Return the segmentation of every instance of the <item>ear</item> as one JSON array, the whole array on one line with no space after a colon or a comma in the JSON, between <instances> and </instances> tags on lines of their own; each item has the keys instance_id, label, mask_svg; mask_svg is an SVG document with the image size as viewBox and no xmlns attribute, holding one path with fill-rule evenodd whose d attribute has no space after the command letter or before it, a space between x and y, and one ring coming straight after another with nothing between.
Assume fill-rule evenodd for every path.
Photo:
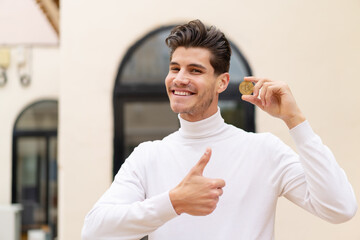
<instances>
[{"instance_id":1,"label":"ear","mask_svg":"<svg viewBox=\"0 0 360 240\"><path fill-rule=\"evenodd\" d=\"M221 93L221 92L225 91L229 83L230 77L229 73L228 72L220 74L217 78L217 93Z\"/></svg>"}]
</instances>

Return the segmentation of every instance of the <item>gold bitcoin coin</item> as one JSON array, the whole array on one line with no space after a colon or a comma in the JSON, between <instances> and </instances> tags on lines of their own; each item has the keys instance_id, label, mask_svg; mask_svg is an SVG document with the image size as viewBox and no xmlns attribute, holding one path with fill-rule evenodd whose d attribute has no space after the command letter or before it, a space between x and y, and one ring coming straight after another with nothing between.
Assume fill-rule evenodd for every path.
<instances>
[{"instance_id":1,"label":"gold bitcoin coin","mask_svg":"<svg viewBox=\"0 0 360 240\"><path fill-rule=\"evenodd\" d=\"M251 95L253 92L254 84L252 82L246 81L244 81L240 83L239 88L240 93L244 95Z\"/></svg>"}]
</instances>

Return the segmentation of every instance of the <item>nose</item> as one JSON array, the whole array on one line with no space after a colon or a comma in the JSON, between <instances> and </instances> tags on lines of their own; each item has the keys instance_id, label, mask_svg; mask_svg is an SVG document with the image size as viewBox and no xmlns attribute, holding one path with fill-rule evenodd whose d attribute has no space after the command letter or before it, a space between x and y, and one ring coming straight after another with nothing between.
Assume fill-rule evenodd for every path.
<instances>
[{"instance_id":1,"label":"nose","mask_svg":"<svg viewBox=\"0 0 360 240\"><path fill-rule=\"evenodd\" d=\"M190 81L189 80L185 73L183 71L179 71L176 75L173 81L175 85L188 85Z\"/></svg>"}]
</instances>

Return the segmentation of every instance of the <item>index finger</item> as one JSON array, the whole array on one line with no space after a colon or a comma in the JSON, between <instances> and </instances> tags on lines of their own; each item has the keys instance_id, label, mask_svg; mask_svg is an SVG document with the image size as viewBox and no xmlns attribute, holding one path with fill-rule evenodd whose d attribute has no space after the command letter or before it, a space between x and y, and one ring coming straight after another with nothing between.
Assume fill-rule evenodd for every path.
<instances>
[{"instance_id":1,"label":"index finger","mask_svg":"<svg viewBox=\"0 0 360 240\"><path fill-rule=\"evenodd\" d=\"M262 86L261 81L262 79L257 77L251 76L247 76L249 77L244 77L244 81L251 82L255 84L253 90L253 96L258 97L260 89ZM257 83L260 81L260 84Z\"/></svg>"},{"instance_id":2,"label":"index finger","mask_svg":"<svg viewBox=\"0 0 360 240\"><path fill-rule=\"evenodd\" d=\"M222 179L213 179L213 184L215 188L221 188L225 187L225 181Z\"/></svg>"},{"instance_id":3,"label":"index finger","mask_svg":"<svg viewBox=\"0 0 360 240\"><path fill-rule=\"evenodd\" d=\"M271 80L264 78L250 77L246 77L247 81L250 81L255 83L255 85L253 91L253 96L258 97L260 93L260 91L263 86L265 82L270 82ZM244 79L245 81L245 78Z\"/></svg>"},{"instance_id":4,"label":"index finger","mask_svg":"<svg viewBox=\"0 0 360 240\"><path fill-rule=\"evenodd\" d=\"M244 81L248 81L256 83L261 79L253 76L246 76L245 78L244 76Z\"/></svg>"}]
</instances>

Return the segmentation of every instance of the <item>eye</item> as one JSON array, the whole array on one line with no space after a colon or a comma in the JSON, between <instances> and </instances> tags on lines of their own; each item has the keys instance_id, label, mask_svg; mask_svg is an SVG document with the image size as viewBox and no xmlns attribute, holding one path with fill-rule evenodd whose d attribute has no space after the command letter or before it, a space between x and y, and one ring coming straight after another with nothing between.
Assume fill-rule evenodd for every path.
<instances>
[{"instance_id":1,"label":"eye","mask_svg":"<svg viewBox=\"0 0 360 240\"><path fill-rule=\"evenodd\" d=\"M202 70L194 68L190 71L193 73L199 74L202 73Z\"/></svg>"},{"instance_id":2,"label":"eye","mask_svg":"<svg viewBox=\"0 0 360 240\"><path fill-rule=\"evenodd\" d=\"M180 68L178 67L170 67L170 69L172 72L176 72L180 71Z\"/></svg>"}]
</instances>

